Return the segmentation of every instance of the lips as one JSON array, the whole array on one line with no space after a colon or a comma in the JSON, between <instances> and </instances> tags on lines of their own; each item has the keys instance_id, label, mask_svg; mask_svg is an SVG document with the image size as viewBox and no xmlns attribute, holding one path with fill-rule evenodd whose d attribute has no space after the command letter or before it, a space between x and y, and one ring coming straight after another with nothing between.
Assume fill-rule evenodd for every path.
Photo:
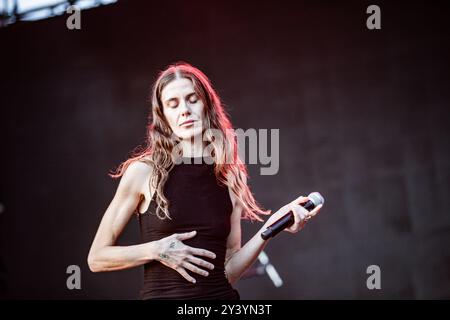
<instances>
[{"instance_id":1,"label":"lips","mask_svg":"<svg viewBox=\"0 0 450 320\"><path fill-rule=\"evenodd\" d=\"M189 125L195 122L195 120L186 120L188 121L184 121L184 122L180 124L180 126L184 126Z\"/></svg>"}]
</instances>

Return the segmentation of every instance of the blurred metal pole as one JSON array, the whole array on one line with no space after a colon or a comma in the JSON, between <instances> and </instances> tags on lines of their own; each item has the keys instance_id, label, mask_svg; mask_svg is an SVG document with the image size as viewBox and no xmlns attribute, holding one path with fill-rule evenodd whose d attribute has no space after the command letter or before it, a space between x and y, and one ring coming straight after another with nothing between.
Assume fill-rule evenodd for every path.
<instances>
[{"instance_id":1,"label":"blurred metal pole","mask_svg":"<svg viewBox=\"0 0 450 320\"><path fill-rule=\"evenodd\" d=\"M283 281L279 275L275 268L269 261L268 255L263 251L258 255L258 265L253 267L249 269L243 274L242 279L246 279L257 276L262 276L263 274L267 274L273 283L275 287L280 287L283 285Z\"/></svg>"}]
</instances>

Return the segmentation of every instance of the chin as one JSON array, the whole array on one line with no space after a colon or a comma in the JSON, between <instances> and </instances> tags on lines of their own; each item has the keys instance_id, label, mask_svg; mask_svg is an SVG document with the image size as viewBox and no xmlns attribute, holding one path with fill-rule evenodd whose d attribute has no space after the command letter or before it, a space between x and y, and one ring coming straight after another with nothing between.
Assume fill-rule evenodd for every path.
<instances>
[{"instance_id":1,"label":"chin","mask_svg":"<svg viewBox=\"0 0 450 320\"><path fill-rule=\"evenodd\" d=\"M203 131L201 127L195 127L193 128L177 130L179 131L176 133L178 137L184 140L188 140L193 138L196 137L200 137L198 138L202 139L202 131Z\"/></svg>"}]
</instances>

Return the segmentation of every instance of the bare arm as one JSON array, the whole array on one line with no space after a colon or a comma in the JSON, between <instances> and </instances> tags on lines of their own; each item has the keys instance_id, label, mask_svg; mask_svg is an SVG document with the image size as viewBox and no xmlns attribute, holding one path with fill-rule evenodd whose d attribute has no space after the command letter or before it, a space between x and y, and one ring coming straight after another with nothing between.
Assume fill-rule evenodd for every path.
<instances>
[{"instance_id":1,"label":"bare arm","mask_svg":"<svg viewBox=\"0 0 450 320\"><path fill-rule=\"evenodd\" d=\"M226 275L230 284L237 282L242 275L256 260L259 254L264 248L267 245L268 241L264 241L259 234L264 230L262 229L253 236L241 249L241 221L242 207L232 195L234 205L233 206L233 212L231 216L231 230L227 240L227 248L225 264L225 269Z\"/></svg>"},{"instance_id":2,"label":"bare arm","mask_svg":"<svg viewBox=\"0 0 450 320\"><path fill-rule=\"evenodd\" d=\"M119 270L130 268L144 264L156 258L157 256L157 242L150 242L138 245L124 246L114 246L117 240L137 207L139 203L144 185L148 180L151 170L149 165L137 161L131 164L127 169L122 177L114 197L104 214L88 255L88 264L90 269L94 272Z\"/></svg>"}]
</instances>

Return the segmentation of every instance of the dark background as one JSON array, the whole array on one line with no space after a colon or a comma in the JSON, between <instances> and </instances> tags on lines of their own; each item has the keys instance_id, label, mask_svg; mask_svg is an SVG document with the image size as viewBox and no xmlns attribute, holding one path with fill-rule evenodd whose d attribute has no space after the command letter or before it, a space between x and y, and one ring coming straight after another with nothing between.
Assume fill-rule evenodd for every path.
<instances>
[{"instance_id":1,"label":"dark background","mask_svg":"<svg viewBox=\"0 0 450 320\"><path fill-rule=\"evenodd\" d=\"M90 273L86 260L88 251L101 218L113 196L118 182L107 177L107 172L126 159L130 151L144 141L149 107L147 96L158 71L179 60L193 63L208 75L227 106L235 128L280 128L280 170L275 176L259 176L260 165L250 165L250 183L257 199L264 207L275 210L300 195L319 190L327 200L319 216L297 235L281 233L265 250L285 283L281 288L275 288L267 276L243 279L236 285L243 299L418 299L450 298L450 214L449 89L450 9L444 2L376 2L381 8L382 30L367 30L366 25L368 2L182 1L158 2L132 0L81 12L81 30L71 31L66 28L67 15L31 23L20 23L1 29L0 123L2 140L0 200L5 208L0 217L0 274L1 296L8 298L69 299L138 299L143 268L109 273ZM68 290L66 286L66 267L73 264L80 265L82 274L82 290ZM366 268L373 263L381 267L381 290L368 290ZM133 217L119 243L125 245L140 242L137 220ZM258 229L260 224L243 222L243 245Z\"/></svg>"}]
</instances>

